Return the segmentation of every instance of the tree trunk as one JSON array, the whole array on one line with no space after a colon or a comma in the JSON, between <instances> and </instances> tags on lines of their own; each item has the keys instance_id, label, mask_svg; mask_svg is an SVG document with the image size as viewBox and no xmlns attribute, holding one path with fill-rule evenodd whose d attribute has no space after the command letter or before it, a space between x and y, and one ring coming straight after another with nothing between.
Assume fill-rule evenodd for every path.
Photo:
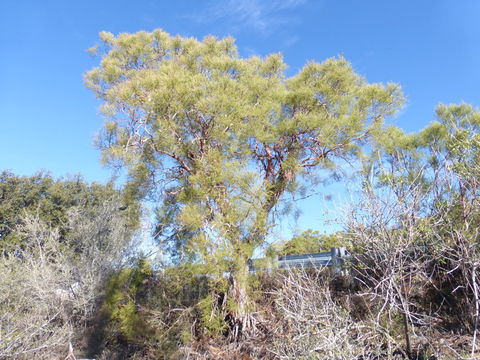
<instances>
[{"instance_id":1,"label":"tree trunk","mask_svg":"<svg viewBox=\"0 0 480 360\"><path fill-rule=\"evenodd\" d=\"M235 260L234 269L231 275L231 285L229 290L230 294L229 295L232 301L233 301L232 308L233 325L232 330L233 335L236 340L240 339L245 332L252 328L253 324L253 319L251 315L252 309L252 304L248 292L248 259L245 257L240 255Z\"/></svg>"}]
</instances>

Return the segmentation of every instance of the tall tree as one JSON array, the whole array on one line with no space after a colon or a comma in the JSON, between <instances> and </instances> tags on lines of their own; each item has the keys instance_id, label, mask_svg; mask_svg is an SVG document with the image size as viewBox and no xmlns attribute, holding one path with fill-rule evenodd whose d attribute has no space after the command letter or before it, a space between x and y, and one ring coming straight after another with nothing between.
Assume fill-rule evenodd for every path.
<instances>
[{"instance_id":1,"label":"tall tree","mask_svg":"<svg viewBox=\"0 0 480 360\"><path fill-rule=\"evenodd\" d=\"M286 67L279 53L261 57L240 58L232 38L220 39L208 35L203 41L178 36L173 37L159 29L150 33L122 34L117 36L104 32L100 34L104 46L93 49L102 55L100 65L86 74L87 85L104 101L103 110L107 118L100 140L105 162L128 168L130 182L143 192L157 195L159 202L159 234L173 241L176 249L209 266L219 274L227 270L232 274L231 298L235 299L233 310L241 330L248 318L247 263L256 247L264 243L271 221L270 214L286 193L294 191L299 181L308 180L318 169L332 169L339 160L354 159L373 133L380 131L385 117L394 114L403 101L399 87L394 84L369 84L355 72L344 58L333 58L320 63L310 62L295 76L287 78L284 72Z\"/></svg>"}]
</instances>

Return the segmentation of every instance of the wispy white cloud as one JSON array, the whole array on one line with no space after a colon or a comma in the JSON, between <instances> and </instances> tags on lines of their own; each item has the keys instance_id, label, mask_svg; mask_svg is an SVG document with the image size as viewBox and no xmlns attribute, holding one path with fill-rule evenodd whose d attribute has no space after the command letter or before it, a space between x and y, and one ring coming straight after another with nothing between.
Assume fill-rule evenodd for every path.
<instances>
[{"instance_id":1,"label":"wispy white cloud","mask_svg":"<svg viewBox=\"0 0 480 360\"><path fill-rule=\"evenodd\" d=\"M298 36L294 35L290 36L289 36L284 40L283 45L286 47L290 47L294 45L294 44L298 42L299 38Z\"/></svg>"},{"instance_id":2,"label":"wispy white cloud","mask_svg":"<svg viewBox=\"0 0 480 360\"><path fill-rule=\"evenodd\" d=\"M294 22L296 19L286 12L307 3L307 0L224 0L211 0L203 11L195 15L190 16L196 21L202 23L209 23L221 20L227 21L233 30L238 30L242 28L252 28L262 33L269 33L274 30L279 26Z\"/></svg>"}]
</instances>

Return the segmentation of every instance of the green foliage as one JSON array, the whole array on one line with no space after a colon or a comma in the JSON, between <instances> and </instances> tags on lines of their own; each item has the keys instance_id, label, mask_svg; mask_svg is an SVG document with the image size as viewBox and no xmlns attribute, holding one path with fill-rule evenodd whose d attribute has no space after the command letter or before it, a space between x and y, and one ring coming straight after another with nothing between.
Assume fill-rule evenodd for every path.
<instances>
[{"instance_id":1,"label":"green foliage","mask_svg":"<svg viewBox=\"0 0 480 360\"><path fill-rule=\"evenodd\" d=\"M284 73L286 67L280 54L246 58L240 58L232 38L220 39L208 35L202 42L192 38L174 37L160 30L115 36L109 33L100 34L106 50L101 56L100 65L86 74L86 83L104 102L105 126L99 140L105 162L128 167L130 184L141 194L157 195L159 199L157 236L165 240L179 261L189 260L206 264L218 274L228 270L245 280L246 261L258 246L263 244L271 225L271 211L283 200L285 193L296 191L299 179L308 181L317 170L332 171L341 160L356 158L370 137L382 131L384 118L394 114L404 100L397 84L370 84L357 74L344 58L331 58L322 63L309 62L296 76L287 79Z\"/></svg>"},{"instance_id":2,"label":"green foliage","mask_svg":"<svg viewBox=\"0 0 480 360\"><path fill-rule=\"evenodd\" d=\"M123 269L111 277L106 285L106 292L105 296L104 307L109 315L110 319L118 328L122 336L128 340L132 341L145 335L147 328L145 322L139 315L137 309L137 296L148 278L152 275L152 269L147 261L140 259L135 267Z\"/></svg>"},{"instance_id":3,"label":"green foliage","mask_svg":"<svg viewBox=\"0 0 480 360\"><path fill-rule=\"evenodd\" d=\"M167 359L175 358L174 353L182 346L186 345L199 334L203 334L205 329L201 325L199 320L201 312L197 305L211 293L210 279L206 276L198 275L199 271L195 264L186 263L181 265L165 267L161 273L156 274L154 282L145 295L139 299L139 303L146 311L144 315L150 327L155 330L155 335L149 338L148 343L154 344L156 358Z\"/></svg>"},{"instance_id":4,"label":"green foliage","mask_svg":"<svg viewBox=\"0 0 480 360\"><path fill-rule=\"evenodd\" d=\"M447 105L441 104L436 108L437 121L431 123L418 133L406 134L398 128L391 127L383 136L377 139L375 155L366 162L365 170L366 180L365 185L380 188L389 189L396 198L403 202L413 201L409 194L415 190L420 201L416 201L412 212L416 217L441 216L450 218L454 227L464 223L468 214L473 210L473 204L479 193L480 169L478 165L480 158L480 112L470 105L463 103L456 105Z\"/></svg>"},{"instance_id":5,"label":"green foliage","mask_svg":"<svg viewBox=\"0 0 480 360\"><path fill-rule=\"evenodd\" d=\"M90 184L84 181L82 177L78 175L65 179L56 180L47 173L41 172L32 176L18 176L8 171L1 171L0 176L0 252L19 249L28 245L29 239L21 236L20 232L14 232L15 228L21 224L22 218L29 214L38 217L53 228L58 228L62 242L65 242L69 234L68 223L69 211L80 206L84 211L93 210L107 200L122 197L121 193L110 183L103 185L95 183ZM140 209L138 201L124 196L123 204L119 201L119 210L128 220L128 226L132 229L137 228ZM70 244L75 248L75 244Z\"/></svg>"},{"instance_id":6,"label":"green foliage","mask_svg":"<svg viewBox=\"0 0 480 360\"><path fill-rule=\"evenodd\" d=\"M309 229L294 237L285 243L276 245L275 252L279 255L287 255L302 254L322 252L331 250L331 248L340 247L348 247L348 243L346 241L344 236L340 233L336 233L328 235L323 235L318 231Z\"/></svg>"},{"instance_id":7,"label":"green foliage","mask_svg":"<svg viewBox=\"0 0 480 360\"><path fill-rule=\"evenodd\" d=\"M180 358L177 353L179 349L203 336L214 336L220 334L225 327L224 315L220 309L218 299L227 291L225 279L216 280L206 276L198 275L199 271L196 264L187 263L177 266L167 266L151 275L148 266L140 264L131 268L125 269L112 276L107 286L103 309L109 315L108 335L104 342L110 348L119 351L126 348L136 350L156 359L165 359Z\"/></svg>"},{"instance_id":8,"label":"green foliage","mask_svg":"<svg viewBox=\"0 0 480 360\"><path fill-rule=\"evenodd\" d=\"M225 318L225 314L221 308L218 303L218 298L214 294L210 294L199 302L198 307L200 311L200 321L205 330L207 335L213 336L217 336L223 334L228 327Z\"/></svg>"},{"instance_id":9,"label":"green foliage","mask_svg":"<svg viewBox=\"0 0 480 360\"><path fill-rule=\"evenodd\" d=\"M170 308L185 308L193 306L202 298L207 294L210 288L209 284L209 280L205 275L201 275L197 265L189 263L186 263L181 265L168 267L165 268L161 277L159 277L159 286L169 290L158 293L156 299L157 303L156 305L159 309Z\"/></svg>"}]
</instances>

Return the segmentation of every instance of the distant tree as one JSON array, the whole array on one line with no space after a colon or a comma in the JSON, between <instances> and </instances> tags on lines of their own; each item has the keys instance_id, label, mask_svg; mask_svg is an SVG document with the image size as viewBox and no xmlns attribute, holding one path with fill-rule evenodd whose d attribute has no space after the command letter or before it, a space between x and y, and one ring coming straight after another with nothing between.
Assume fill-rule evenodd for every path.
<instances>
[{"instance_id":1,"label":"distant tree","mask_svg":"<svg viewBox=\"0 0 480 360\"><path fill-rule=\"evenodd\" d=\"M86 84L104 101L103 110L107 118L99 143L107 163L128 168L130 182L145 193L158 196L158 236L169 240L178 255L185 255L210 267L210 271L219 275L228 270L233 275L229 298L234 300L230 308L237 318L236 331L247 325L249 309L247 285L247 261L258 246L264 243L272 221L271 213L286 194L294 192L320 169L332 169L342 160L354 159L372 134L381 131L384 118L395 113L403 100L399 87L394 84L369 84L355 72L344 58L331 58L322 63L309 62L296 76L285 78L282 56L275 54L264 57L240 58L232 38L219 40L210 35L201 42L191 38L173 37L159 29L150 33L122 34L117 36L104 32L100 34L104 46L93 51L103 50L100 66L87 73Z\"/></svg>"},{"instance_id":2,"label":"distant tree","mask_svg":"<svg viewBox=\"0 0 480 360\"><path fill-rule=\"evenodd\" d=\"M112 183L104 185L93 183L89 184L79 175L57 180L47 173L41 172L31 176L19 176L5 170L0 173L0 252L17 250L27 246L30 240L19 232L15 231L16 227L22 224L22 219L27 215L37 216L48 225L59 230L61 241L65 242L69 231L69 211L76 207L81 207L85 211L96 208L108 200L116 199L118 204L118 212L128 219L127 224L133 229L138 226L138 218L140 209L138 201L123 195L120 191L115 189ZM76 247L82 244L71 244L71 246Z\"/></svg>"},{"instance_id":3,"label":"distant tree","mask_svg":"<svg viewBox=\"0 0 480 360\"><path fill-rule=\"evenodd\" d=\"M369 158L366 172L367 186L388 189L399 199L404 199L415 187L415 192L423 201L415 201L416 207L410 207L410 217L427 218L434 216L447 216L444 211L448 209L448 216L454 218L461 224L471 223L471 213L480 194L480 175L477 164L480 159L480 112L471 105L463 103L448 105L441 104L436 108L437 119L419 132L406 134L400 128L390 127L376 143L376 152L378 156Z\"/></svg>"},{"instance_id":4,"label":"distant tree","mask_svg":"<svg viewBox=\"0 0 480 360\"><path fill-rule=\"evenodd\" d=\"M277 244L276 247L275 252L280 255L306 254L326 251L330 251L331 248L345 246L346 242L345 239L342 239L341 234L335 234L325 235L320 233L319 231L308 229L284 243Z\"/></svg>"}]
</instances>

